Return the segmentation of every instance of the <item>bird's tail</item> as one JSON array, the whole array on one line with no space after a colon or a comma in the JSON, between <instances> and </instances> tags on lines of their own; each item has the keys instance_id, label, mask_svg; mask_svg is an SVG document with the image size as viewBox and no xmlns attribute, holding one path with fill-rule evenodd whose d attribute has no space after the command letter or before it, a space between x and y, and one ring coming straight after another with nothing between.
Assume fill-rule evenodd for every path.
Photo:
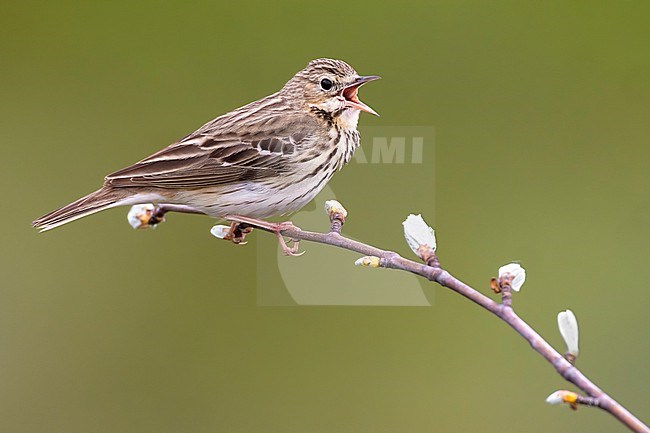
<instances>
[{"instance_id":1,"label":"bird's tail","mask_svg":"<svg viewBox=\"0 0 650 433\"><path fill-rule=\"evenodd\" d=\"M121 191L117 191L113 189L102 188L79 199L72 203L51 212L43 216L32 222L32 226L38 229L42 232L50 230L89 215L120 205L125 196Z\"/></svg>"}]
</instances>

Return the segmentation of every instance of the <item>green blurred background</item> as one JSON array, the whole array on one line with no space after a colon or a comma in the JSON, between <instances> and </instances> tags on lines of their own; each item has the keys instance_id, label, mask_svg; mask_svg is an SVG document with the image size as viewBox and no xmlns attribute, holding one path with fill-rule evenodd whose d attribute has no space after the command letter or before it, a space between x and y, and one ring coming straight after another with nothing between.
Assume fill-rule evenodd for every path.
<instances>
[{"instance_id":1,"label":"green blurred background","mask_svg":"<svg viewBox=\"0 0 650 433\"><path fill-rule=\"evenodd\" d=\"M554 317L560 309L572 308L581 326L581 369L646 422L650 419L648 221L649 111L648 2L530 2L446 1L412 3L100 2L3 2L0 17L1 159L3 188L0 263L0 432L486 432L625 431L610 415L587 408L578 411L548 406L543 399L555 389L571 388L510 328L454 293L423 283L432 307L262 307L257 305L259 245L269 245L269 257L275 261L275 245L256 233L247 247L236 247L209 237L210 219L176 214L157 230L133 232L125 222L126 209L111 210L40 236L29 221L98 187L104 175L158 150L215 116L274 91L312 58L324 56L346 59L361 73L382 75L383 80L363 88L362 97L383 117L362 116L363 127L431 125L436 129L435 165L428 176L407 166L354 164L336 176L331 187L352 214L345 231L357 238L409 255L399 224L409 212L423 213L436 226L442 263L454 274L487 293L489 279L503 263L521 259L529 278L515 302L517 310L556 347L563 348ZM295 261L310 263L309 245L307 254ZM392 271L355 269L360 273Z\"/></svg>"}]
</instances>

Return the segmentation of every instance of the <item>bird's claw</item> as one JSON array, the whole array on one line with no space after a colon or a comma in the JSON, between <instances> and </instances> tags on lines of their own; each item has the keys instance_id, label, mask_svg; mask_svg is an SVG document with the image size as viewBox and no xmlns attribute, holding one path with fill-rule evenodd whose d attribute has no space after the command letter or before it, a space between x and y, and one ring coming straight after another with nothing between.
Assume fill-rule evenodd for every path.
<instances>
[{"instance_id":1,"label":"bird's claw","mask_svg":"<svg viewBox=\"0 0 650 433\"><path fill-rule=\"evenodd\" d=\"M231 225L230 232L225 236L235 244L244 245L248 243L247 241L245 242L244 240L247 234L251 233L254 228L244 223L233 222Z\"/></svg>"},{"instance_id":2,"label":"bird's claw","mask_svg":"<svg viewBox=\"0 0 650 433\"><path fill-rule=\"evenodd\" d=\"M303 255L306 251L299 252L299 246L300 240L294 239L289 239L289 242L292 244L290 248L285 240L280 231L279 230L276 234L281 248L284 255L294 257L298 257Z\"/></svg>"}]
</instances>

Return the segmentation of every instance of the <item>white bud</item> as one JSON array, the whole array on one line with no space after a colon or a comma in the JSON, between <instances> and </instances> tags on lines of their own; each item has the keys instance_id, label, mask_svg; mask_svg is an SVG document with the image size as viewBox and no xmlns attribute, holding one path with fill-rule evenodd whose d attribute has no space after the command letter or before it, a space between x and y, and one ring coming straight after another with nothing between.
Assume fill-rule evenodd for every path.
<instances>
[{"instance_id":1,"label":"white bud","mask_svg":"<svg viewBox=\"0 0 650 433\"><path fill-rule=\"evenodd\" d=\"M526 275L525 269L521 267L518 263L510 263L510 264L500 267L498 276L500 278L507 274L514 276L512 280L511 285L512 290L519 292L521 288L525 281Z\"/></svg>"},{"instance_id":2,"label":"white bud","mask_svg":"<svg viewBox=\"0 0 650 433\"><path fill-rule=\"evenodd\" d=\"M426 224L426 223L420 214L416 215L410 214L403 223L404 235L407 242L412 251L422 259L427 260L436 250L437 246L434 229Z\"/></svg>"},{"instance_id":3,"label":"white bud","mask_svg":"<svg viewBox=\"0 0 650 433\"><path fill-rule=\"evenodd\" d=\"M210 233L214 236L220 239L224 239L229 233L230 235L230 228L232 227L225 225L215 225L210 229Z\"/></svg>"},{"instance_id":4,"label":"white bud","mask_svg":"<svg viewBox=\"0 0 650 433\"><path fill-rule=\"evenodd\" d=\"M565 390L558 390L553 393L546 398L546 403L553 405L558 405L563 403L567 403L573 407L574 409L577 408L577 403L580 396L576 393L571 391Z\"/></svg>"},{"instance_id":5,"label":"white bud","mask_svg":"<svg viewBox=\"0 0 650 433\"><path fill-rule=\"evenodd\" d=\"M550 395L546 398L546 403L553 405L558 405L563 403L564 401L563 397L565 392L566 391L556 391Z\"/></svg>"},{"instance_id":6,"label":"white bud","mask_svg":"<svg viewBox=\"0 0 650 433\"><path fill-rule=\"evenodd\" d=\"M567 352L575 357L577 357L579 353L578 345L579 335L577 320L574 314L570 309L559 313L557 317L558 325L559 330L567 346Z\"/></svg>"},{"instance_id":7,"label":"white bud","mask_svg":"<svg viewBox=\"0 0 650 433\"><path fill-rule=\"evenodd\" d=\"M127 215L127 219L129 223L134 229L138 229L151 227L148 223L155 209L154 205L150 203L145 204L140 204L132 206L129 211Z\"/></svg>"},{"instance_id":8,"label":"white bud","mask_svg":"<svg viewBox=\"0 0 650 433\"><path fill-rule=\"evenodd\" d=\"M380 258L375 256L365 256L361 258L360 258L355 261L355 265L357 266L370 267L376 268L380 266Z\"/></svg>"},{"instance_id":9,"label":"white bud","mask_svg":"<svg viewBox=\"0 0 650 433\"><path fill-rule=\"evenodd\" d=\"M335 200L326 200L324 207L326 214L331 217L333 215L337 213L342 215L344 218L347 217L347 211L339 201Z\"/></svg>"}]
</instances>

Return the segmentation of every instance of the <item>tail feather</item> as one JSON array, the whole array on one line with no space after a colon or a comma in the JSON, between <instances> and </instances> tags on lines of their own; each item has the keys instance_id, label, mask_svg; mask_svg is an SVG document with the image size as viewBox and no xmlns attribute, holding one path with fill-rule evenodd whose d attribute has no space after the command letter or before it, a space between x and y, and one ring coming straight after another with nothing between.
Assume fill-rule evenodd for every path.
<instances>
[{"instance_id":1,"label":"tail feather","mask_svg":"<svg viewBox=\"0 0 650 433\"><path fill-rule=\"evenodd\" d=\"M116 191L102 188L75 201L63 207L53 211L43 216L32 222L32 226L36 228L41 232L47 231L89 215L120 205L124 197Z\"/></svg>"}]
</instances>

